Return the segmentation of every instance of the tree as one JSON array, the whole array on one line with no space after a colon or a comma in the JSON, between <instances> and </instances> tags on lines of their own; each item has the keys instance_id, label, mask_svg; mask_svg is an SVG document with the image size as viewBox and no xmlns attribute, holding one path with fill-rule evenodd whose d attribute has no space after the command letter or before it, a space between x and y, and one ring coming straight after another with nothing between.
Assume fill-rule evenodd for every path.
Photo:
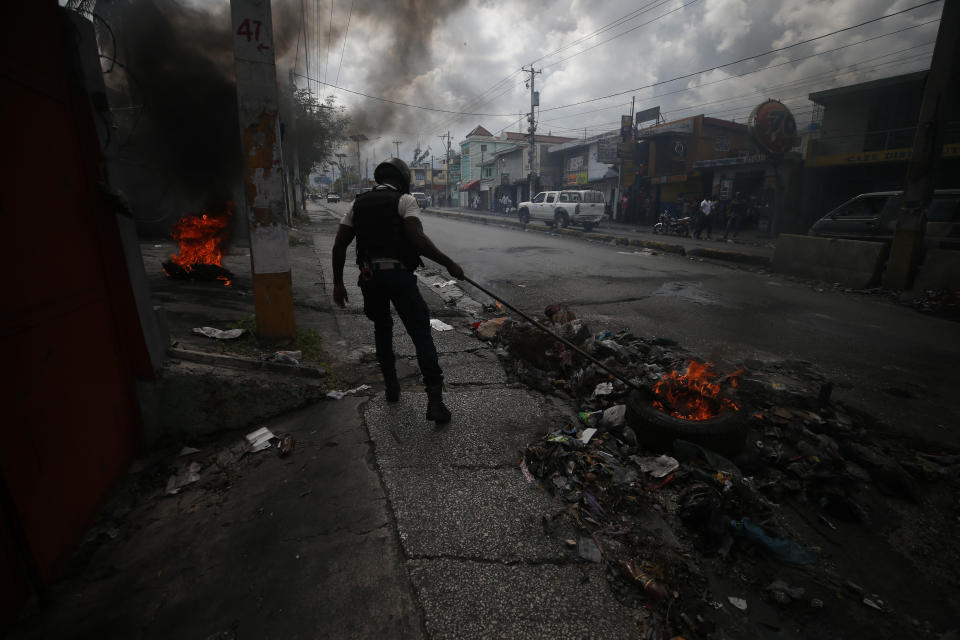
<instances>
[{"instance_id":1,"label":"tree","mask_svg":"<svg viewBox=\"0 0 960 640\"><path fill-rule=\"evenodd\" d=\"M294 91L296 123L295 145L299 166L301 184L308 184L309 176L314 170L322 170L323 165L333 156L334 151L345 142L350 119L343 106L336 106L333 96L328 96L322 104L313 93L305 89Z\"/></svg>"}]
</instances>

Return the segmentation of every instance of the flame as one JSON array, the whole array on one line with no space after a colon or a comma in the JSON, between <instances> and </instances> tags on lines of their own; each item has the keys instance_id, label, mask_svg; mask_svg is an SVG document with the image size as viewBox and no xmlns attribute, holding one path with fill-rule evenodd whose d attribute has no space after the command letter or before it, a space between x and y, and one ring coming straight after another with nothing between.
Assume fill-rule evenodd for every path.
<instances>
[{"instance_id":1,"label":"flame","mask_svg":"<svg viewBox=\"0 0 960 640\"><path fill-rule=\"evenodd\" d=\"M494 303L498 310L503 310L503 307L499 301L495 300L494 299Z\"/></svg>"},{"instance_id":2,"label":"flame","mask_svg":"<svg viewBox=\"0 0 960 640\"><path fill-rule=\"evenodd\" d=\"M222 281L224 282L224 286L227 287L231 286L232 281L228 278L225 276L218 276L217 279Z\"/></svg>"},{"instance_id":3,"label":"flame","mask_svg":"<svg viewBox=\"0 0 960 640\"><path fill-rule=\"evenodd\" d=\"M741 369L720 378L716 378L711 364L691 360L683 374L673 371L664 376L653 388L654 394L660 398L653 400L653 405L673 417L694 421L712 420L723 412L738 410L737 404L728 397L723 396L723 383L728 382L733 388L738 385L737 377L742 373Z\"/></svg>"},{"instance_id":4,"label":"flame","mask_svg":"<svg viewBox=\"0 0 960 640\"><path fill-rule=\"evenodd\" d=\"M173 227L171 235L179 244L178 254L171 254L170 260L188 272L196 265L201 264L222 266L223 251L229 236L225 231L232 216L233 203L228 202L224 213L212 215L205 214L184 216Z\"/></svg>"}]
</instances>

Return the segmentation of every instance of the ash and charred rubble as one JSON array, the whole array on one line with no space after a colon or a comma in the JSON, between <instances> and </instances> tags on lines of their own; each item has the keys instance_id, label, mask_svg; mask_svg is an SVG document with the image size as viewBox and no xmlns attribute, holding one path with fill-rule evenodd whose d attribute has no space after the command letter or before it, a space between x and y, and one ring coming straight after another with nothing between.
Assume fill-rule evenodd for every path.
<instances>
[{"instance_id":1,"label":"ash and charred rubble","mask_svg":"<svg viewBox=\"0 0 960 640\"><path fill-rule=\"evenodd\" d=\"M496 330L488 329L516 378L569 404L569 417L522 453L523 474L557 499L557 512L543 521L545 532L560 539L584 561L604 564L610 587L624 605L634 608L657 637L680 635L690 638L761 637L744 613L762 609L767 631L802 630L799 637L841 637L851 625L937 637L910 610L898 610L895 593L905 585L870 582L878 574L862 565L868 548L880 564L895 554L917 569L919 585L937 581L957 585L958 552L951 543L960 519L960 456L919 450L889 435L869 415L830 400L831 382L805 362L741 363L735 397L743 426L736 446L722 453L679 438L655 448L645 442L643 416L629 409L631 389L549 335L525 323L497 319ZM640 385L651 387L696 359L671 340L592 331L568 309L548 308L542 323ZM931 556L941 561L930 568Z\"/></svg>"}]
</instances>

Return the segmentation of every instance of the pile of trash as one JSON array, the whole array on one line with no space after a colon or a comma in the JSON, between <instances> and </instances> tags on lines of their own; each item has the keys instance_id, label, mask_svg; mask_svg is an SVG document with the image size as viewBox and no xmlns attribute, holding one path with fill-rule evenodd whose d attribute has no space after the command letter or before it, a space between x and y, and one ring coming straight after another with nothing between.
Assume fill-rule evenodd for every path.
<instances>
[{"instance_id":1,"label":"pile of trash","mask_svg":"<svg viewBox=\"0 0 960 640\"><path fill-rule=\"evenodd\" d=\"M926 290L921 294L905 300L905 304L921 312L956 320L960 320L960 291L948 289Z\"/></svg>"},{"instance_id":2,"label":"pile of trash","mask_svg":"<svg viewBox=\"0 0 960 640\"><path fill-rule=\"evenodd\" d=\"M744 612L762 601L795 621L808 618L838 597L857 607L891 613L886 596L858 586L831 545L833 537L885 535L875 522L888 512L885 500L920 511L922 486L943 481L960 486L960 456L917 451L884 434L870 417L831 400L832 384L806 362L742 363L738 397L745 426L740 447L725 454L680 438L657 450L646 446L636 433L646 427L627 411L631 389L551 336L528 325L501 318L476 326L478 333L498 343L518 378L536 389L568 400L573 406L568 419L524 450L520 466L525 476L555 496L561 507L543 526L586 561L603 564L612 590L625 605L638 609L663 636L708 637L719 623L730 634L740 619L725 614ZM568 310L551 306L542 323L640 385L651 386L692 359L671 340L602 332L594 334ZM948 550L934 528L911 533L928 545ZM952 581L959 556L954 549L941 578ZM944 526L956 525L956 515L938 514Z\"/></svg>"}]
</instances>

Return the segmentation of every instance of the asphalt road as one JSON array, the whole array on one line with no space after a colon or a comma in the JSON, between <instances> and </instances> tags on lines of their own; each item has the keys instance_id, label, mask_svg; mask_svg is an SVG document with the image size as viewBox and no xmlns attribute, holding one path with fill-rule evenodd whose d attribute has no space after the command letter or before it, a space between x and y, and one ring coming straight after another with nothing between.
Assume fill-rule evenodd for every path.
<instances>
[{"instance_id":1,"label":"asphalt road","mask_svg":"<svg viewBox=\"0 0 960 640\"><path fill-rule=\"evenodd\" d=\"M424 215L424 229L440 248L460 262L469 277L536 317L548 303L567 304L596 332L605 329L674 338L689 350L716 361L801 359L812 362L836 383L835 397L864 408L904 433L960 445L960 435L949 428L960 419L960 396L954 392L960 379L955 364L960 358L960 324L928 316L895 304L883 295L847 292L761 271L671 255L659 254L547 234L481 225ZM346 212L348 203L330 207ZM476 291L478 300L487 297Z\"/></svg>"}]
</instances>

